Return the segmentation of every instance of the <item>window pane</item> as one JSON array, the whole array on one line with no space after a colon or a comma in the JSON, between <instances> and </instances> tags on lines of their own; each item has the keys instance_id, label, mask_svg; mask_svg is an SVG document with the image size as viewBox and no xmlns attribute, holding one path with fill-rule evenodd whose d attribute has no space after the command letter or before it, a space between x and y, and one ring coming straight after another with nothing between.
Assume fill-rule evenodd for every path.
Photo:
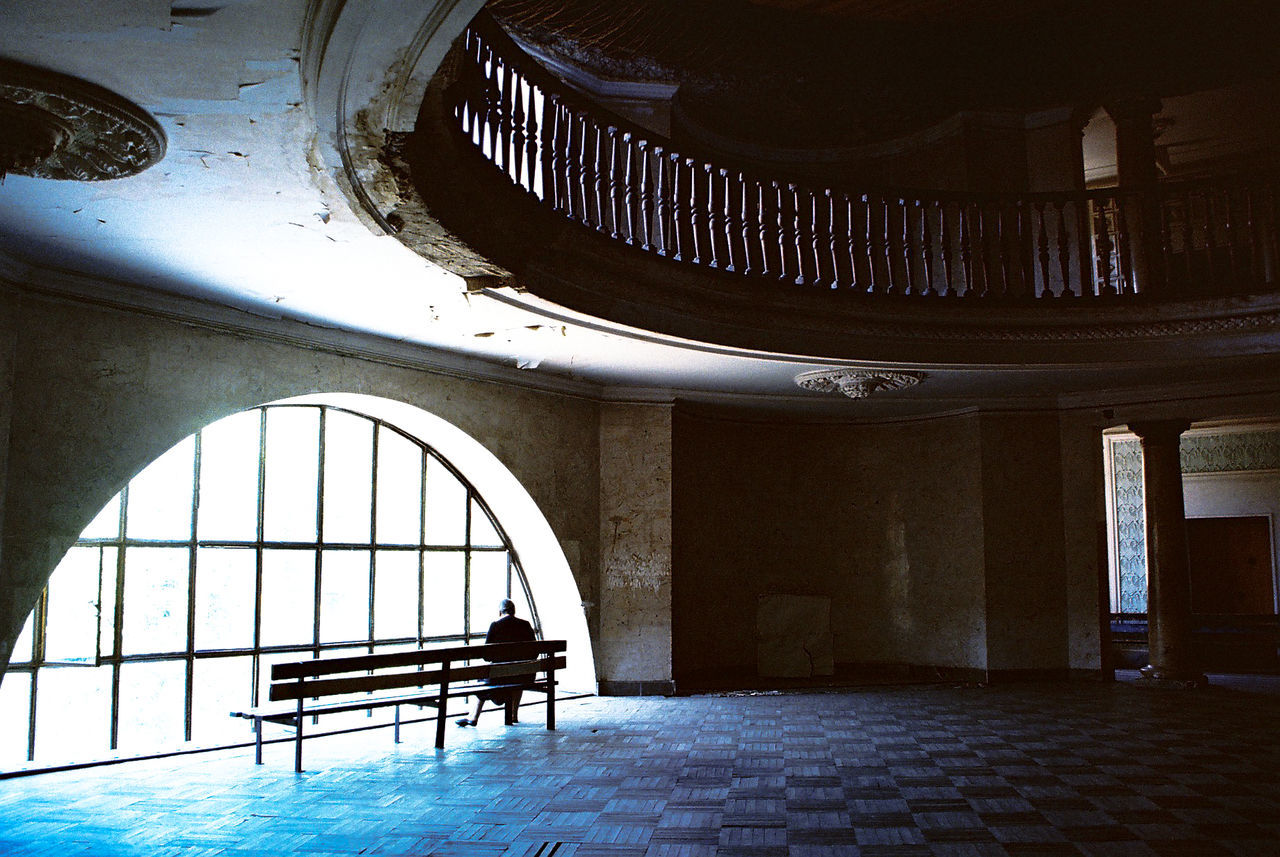
<instances>
[{"instance_id":1,"label":"window pane","mask_svg":"<svg viewBox=\"0 0 1280 857\"><path fill-rule=\"evenodd\" d=\"M217 540L252 541L257 539L258 480L261 411L256 409L231 415L208 426L201 433L200 494L197 526L200 539Z\"/></svg>"},{"instance_id":2,"label":"window pane","mask_svg":"<svg viewBox=\"0 0 1280 857\"><path fill-rule=\"evenodd\" d=\"M118 539L120 534L120 524L119 517L121 496L117 493L99 513L84 531L80 535L80 539Z\"/></svg>"},{"instance_id":3,"label":"window pane","mask_svg":"<svg viewBox=\"0 0 1280 857\"><path fill-rule=\"evenodd\" d=\"M373 423L365 418L334 410L327 410L325 419L324 524L323 534L325 542L356 543L369 543L371 539L372 462Z\"/></svg>"},{"instance_id":4,"label":"window pane","mask_svg":"<svg viewBox=\"0 0 1280 857\"><path fill-rule=\"evenodd\" d=\"M72 547L49 578L47 612L45 661L68 661L91 662L95 660L98 635L99 549L95 547Z\"/></svg>"},{"instance_id":5,"label":"window pane","mask_svg":"<svg viewBox=\"0 0 1280 857\"><path fill-rule=\"evenodd\" d=\"M58 667L40 669L37 680L36 759L42 762L70 761L101 757L109 753L111 704L110 698L111 666L94 668Z\"/></svg>"},{"instance_id":6,"label":"window pane","mask_svg":"<svg viewBox=\"0 0 1280 857\"><path fill-rule=\"evenodd\" d=\"M507 553L503 552L473 552L471 556L471 591L470 595L471 617L471 630L473 634L486 632L489 624L498 617L500 601L507 597Z\"/></svg>"},{"instance_id":7,"label":"window pane","mask_svg":"<svg viewBox=\"0 0 1280 857\"><path fill-rule=\"evenodd\" d=\"M130 481L127 514L127 533L130 538L149 539L184 540L191 538L191 519L194 472L194 435L182 441L148 466Z\"/></svg>"},{"instance_id":8,"label":"window pane","mask_svg":"<svg viewBox=\"0 0 1280 857\"><path fill-rule=\"evenodd\" d=\"M264 538L276 541L314 541L316 537L316 497L318 482L318 453L319 409L308 407L283 407L267 410L267 423L264 511Z\"/></svg>"},{"instance_id":9,"label":"window pane","mask_svg":"<svg viewBox=\"0 0 1280 857\"><path fill-rule=\"evenodd\" d=\"M120 682L119 749L125 752L134 752L178 744L184 742L185 698L186 686L185 665L182 661L145 662L121 664Z\"/></svg>"},{"instance_id":10,"label":"window pane","mask_svg":"<svg viewBox=\"0 0 1280 857\"><path fill-rule=\"evenodd\" d=\"M27 619L15 643L11 659L14 664L31 662L33 652L34 629L35 619L35 611L33 610L28 615Z\"/></svg>"},{"instance_id":11,"label":"window pane","mask_svg":"<svg viewBox=\"0 0 1280 857\"><path fill-rule=\"evenodd\" d=\"M0 767L8 768L27 762L30 693L31 679L30 674L9 670L0 682Z\"/></svg>"},{"instance_id":12,"label":"window pane","mask_svg":"<svg viewBox=\"0 0 1280 857\"><path fill-rule=\"evenodd\" d=\"M537 625L528 595L523 585L517 568L513 566L511 573L511 590L509 596L516 605L516 615L521 617L533 624L536 632L540 630Z\"/></svg>"},{"instance_id":13,"label":"window pane","mask_svg":"<svg viewBox=\"0 0 1280 857\"><path fill-rule=\"evenodd\" d=\"M471 531L470 542L473 546L494 547L503 546L503 541L487 514L479 503L473 500L471 504Z\"/></svg>"},{"instance_id":14,"label":"window pane","mask_svg":"<svg viewBox=\"0 0 1280 857\"><path fill-rule=\"evenodd\" d=\"M192 720L192 740L197 743L206 744L218 742L229 743L251 739L250 721L228 716L229 711L250 706L252 697L252 656L202 658L194 662Z\"/></svg>"},{"instance_id":15,"label":"window pane","mask_svg":"<svg viewBox=\"0 0 1280 857\"><path fill-rule=\"evenodd\" d=\"M313 641L315 567L315 552L311 550L264 550L263 555L261 645L266 646L289 645L311 645Z\"/></svg>"},{"instance_id":16,"label":"window pane","mask_svg":"<svg viewBox=\"0 0 1280 857\"><path fill-rule=\"evenodd\" d=\"M253 647L256 573L256 552L250 548L206 548L198 550L197 559L195 634L196 650L247 648Z\"/></svg>"},{"instance_id":17,"label":"window pane","mask_svg":"<svg viewBox=\"0 0 1280 857\"><path fill-rule=\"evenodd\" d=\"M99 651L102 656L109 657L115 655L115 612L119 549L113 547L102 549L100 597L101 616L99 624Z\"/></svg>"},{"instance_id":18,"label":"window pane","mask_svg":"<svg viewBox=\"0 0 1280 857\"><path fill-rule=\"evenodd\" d=\"M187 612L189 551L184 548L135 547L126 550L125 582L123 620L123 654L166 653L185 651L187 643Z\"/></svg>"},{"instance_id":19,"label":"window pane","mask_svg":"<svg viewBox=\"0 0 1280 857\"><path fill-rule=\"evenodd\" d=\"M421 527L422 453L421 448L392 430L383 429L379 431L377 517L377 538L380 543L401 544L419 544Z\"/></svg>"},{"instance_id":20,"label":"window pane","mask_svg":"<svg viewBox=\"0 0 1280 857\"><path fill-rule=\"evenodd\" d=\"M424 636L460 635L464 633L464 554L460 551L427 552L424 557Z\"/></svg>"},{"instance_id":21,"label":"window pane","mask_svg":"<svg viewBox=\"0 0 1280 857\"><path fill-rule=\"evenodd\" d=\"M322 556L322 577L320 630L322 643L369 640L369 591L370 553L366 551L325 551Z\"/></svg>"},{"instance_id":22,"label":"window pane","mask_svg":"<svg viewBox=\"0 0 1280 857\"><path fill-rule=\"evenodd\" d=\"M376 558L375 597L375 639L415 638L417 634L418 618L418 553L414 551L379 551Z\"/></svg>"},{"instance_id":23,"label":"window pane","mask_svg":"<svg viewBox=\"0 0 1280 857\"><path fill-rule=\"evenodd\" d=\"M434 456L429 456L427 465L425 543L431 545L451 545L460 546L465 544L467 496L466 487Z\"/></svg>"}]
</instances>

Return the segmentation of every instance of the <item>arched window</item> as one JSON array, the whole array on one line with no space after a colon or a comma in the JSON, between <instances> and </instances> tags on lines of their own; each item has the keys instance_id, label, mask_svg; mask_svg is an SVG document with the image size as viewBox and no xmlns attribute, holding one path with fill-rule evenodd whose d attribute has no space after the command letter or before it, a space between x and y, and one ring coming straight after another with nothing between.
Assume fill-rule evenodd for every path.
<instances>
[{"instance_id":1,"label":"arched window","mask_svg":"<svg viewBox=\"0 0 1280 857\"><path fill-rule=\"evenodd\" d=\"M245 741L245 725L227 712L263 700L272 662L471 641L483 637L504 596L541 631L519 559L486 502L459 471L429 445L378 419L327 404L274 404L234 414L186 438L144 469L101 511L55 570L17 645L0 693L0 733L5 734L4 762L76 760L171 747L182 743L221 744Z\"/></svg>"}]
</instances>

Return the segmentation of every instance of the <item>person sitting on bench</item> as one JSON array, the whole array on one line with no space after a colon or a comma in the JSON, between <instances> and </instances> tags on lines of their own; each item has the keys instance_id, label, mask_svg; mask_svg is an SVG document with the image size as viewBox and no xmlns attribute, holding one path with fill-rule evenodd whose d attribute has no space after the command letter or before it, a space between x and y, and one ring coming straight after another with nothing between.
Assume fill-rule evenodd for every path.
<instances>
[{"instance_id":1,"label":"person sitting on bench","mask_svg":"<svg viewBox=\"0 0 1280 857\"><path fill-rule=\"evenodd\" d=\"M485 639L486 644L522 642L531 642L535 640L535 634L529 622L515 616L515 603L509 599L502 599L499 605L499 618L491 623ZM511 713L511 722L518 722L518 708L522 694L521 688L506 688L477 693L474 712L470 718L459 718L456 722L460 727L476 726L485 702L491 701L499 705L506 705ZM524 679L524 683L531 683L534 677L530 675Z\"/></svg>"}]
</instances>

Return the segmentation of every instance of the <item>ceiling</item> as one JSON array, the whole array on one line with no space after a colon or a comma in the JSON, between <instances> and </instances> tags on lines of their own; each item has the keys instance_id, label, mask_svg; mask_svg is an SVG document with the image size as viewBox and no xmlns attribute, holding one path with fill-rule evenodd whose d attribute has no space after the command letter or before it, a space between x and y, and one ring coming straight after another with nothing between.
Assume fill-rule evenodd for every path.
<instances>
[{"instance_id":1,"label":"ceiling","mask_svg":"<svg viewBox=\"0 0 1280 857\"><path fill-rule=\"evenodd\" d=\"M188 316L204 316L254 328L304 330L315 340L351 344L427 366L603 398L665 401L688 398L843 417L875 418L993 404L1014 407L1143 399L1156 387L1205 392L1220 389L1222 381L1268 389L1277 375L1271 358L1232 357L1226 348L1223 360L1141 365L1116 361L1098 367L964 367L899 365L926 372L924 384L875 399L852 401L799 389L793 376L825 366L859 364L794 355L760 354L655 336L586 318L509 290L469 295L461 279L432 265L371 225L333 178L336 166L322 162L315 120L302 91L300 69L305 0L1 0L0 56L80 77L118 93L154 115L167 136L167 153L161 163L131 178L82 184L10 175L0 188L0 279ZM776 5L830 12L855 5L867 12L882 4L772 0Z\"/></svg>"}]
</instances>

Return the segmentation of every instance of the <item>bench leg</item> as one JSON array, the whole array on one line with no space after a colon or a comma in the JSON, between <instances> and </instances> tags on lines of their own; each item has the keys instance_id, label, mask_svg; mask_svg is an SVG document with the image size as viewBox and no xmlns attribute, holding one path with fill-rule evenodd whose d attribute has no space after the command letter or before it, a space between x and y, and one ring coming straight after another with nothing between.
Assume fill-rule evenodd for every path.
<instances>
[{"instance_id":1,"label":"bench leg","mask_svg":"<svg viewBox=\"0 0 1280 857\"><path fill-rule=\"evenodd\" d=\"M445 727L447 716L448 693L450 664L446 661L443 667L443 675L439 686L440 690L436 704L437 711L435 745L436 749L443 749L445 741Z\"/></svg>"},{"instance_id":2,"label":"bench leg","mask_svg":"<svg viewBox=\"0 0 1280 857\"><path fill-rule=\"evenodd\" d=\"M400 705L395 705L394 724L394 743L398 744L401 743L400 732L401 721L400 714Z\"/></svg>"},{"instance_id":3,"label":"bench leg","mask_svg":"<svg viewBox=\"0 0 1280 857\"><path fill-rule=\"evenodd\" d=\"M303 700L299 697L296 718L295 753L295 773L302 773L302 745L304 729Z\"/></svg>"},{"instance_id":4,"label":"bench leg","mask_svg":"<svg viewBox=\"0 0 1280 857\"><path fill-rule=\"evenodd\" d=\"M262 757L262 745L263 721L261 717L253 717L253 726L255 734L255 762L258 766L263 764Z\"/></svg>"},{"instance_id":5,"label":"bench leg","mask_svg":"<svg viewBox=\"0 0 1280 857\"><path fill-rule=\"evenodd\" d=\"M553 731L556 729L555 720L555 672L552 670L547 673L547 729Z\"/></svg>"}]
</instances>

